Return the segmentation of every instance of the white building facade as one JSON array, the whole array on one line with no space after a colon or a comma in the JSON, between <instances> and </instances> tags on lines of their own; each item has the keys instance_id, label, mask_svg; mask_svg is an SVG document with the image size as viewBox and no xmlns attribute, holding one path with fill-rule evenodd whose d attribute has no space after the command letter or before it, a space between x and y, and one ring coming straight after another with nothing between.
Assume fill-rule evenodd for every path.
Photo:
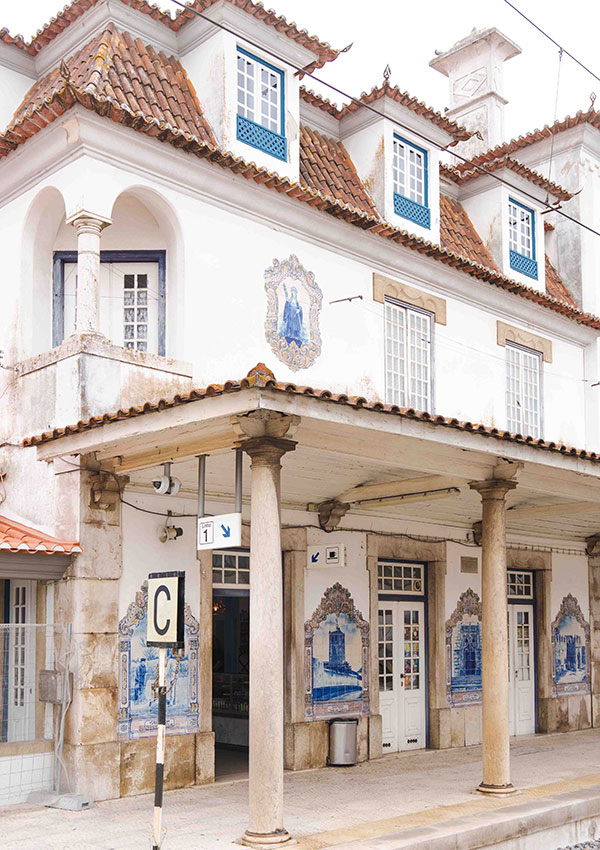
<instances>
[{"instance_id":1,"label":"white building facade","mask_svg":"<svg viewBox=\"0 0 600 850\"><path fill-rule=\"evenodd\" d=\"M483 792L510 793L509 736L581 729L599 725L596 622L600 614L598 568L600 319L596 293L597 239L561 216L555 206L590 224L599 192L600 118L593 109L514 142L501 143L503 98L499 68L520 49L495 29L474 33L431 63L451 79L451 111L444 117L387 81L341 109L304 88L296 72L335 60L337 51L257 5L206 1L172 19L119 1L75 2L28 45L5 34L0 41L1 117L7 128L0 138L0 222L6 283L1 314L0 585L4 626L0 782L17 763L28 782L0 784L0 803L47 786L61 706L42 698L40 670L71 668L63 751L71 789L100 800L146 792L153 788L156 655L144 643L148 572L176 569L186 572L186 652L168 700L167 787L212 782L220 746L250 748L250 815L246 844L286 843L282 804L282 771L326 765L330 719L357 717L360 761L402 750L484 744ZM242 547L196 553L198 455L206 455L206 513L220 515L234 510L234 449L243 450ZM167 464L182 486L175 495L156 495L153 485ZM27 662L14 661L25 639ZM546 177L553 139L552 181Z\"/></svg>"}]
</instances>

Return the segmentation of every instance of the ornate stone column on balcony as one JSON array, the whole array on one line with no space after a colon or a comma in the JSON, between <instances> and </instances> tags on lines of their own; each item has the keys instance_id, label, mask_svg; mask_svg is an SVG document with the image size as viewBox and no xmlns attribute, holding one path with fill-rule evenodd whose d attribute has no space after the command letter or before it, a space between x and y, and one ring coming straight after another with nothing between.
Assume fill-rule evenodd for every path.
<instances>
[{"instance_id":1,"label":"ornate stone column on balcony","mask_svg":"<svg viewBox=\"0 0 600 850\"><path fill-rule=\"evenodd\" d=\"M67 223L75 227L77 234L77 249L78 253L77 270L76 319L76 333L81 334L99 332L98 290L100 275L100 236L103 229L111 224L111 220L104 217L82 210L69 217Z\"/></svg>"}]
</instances>

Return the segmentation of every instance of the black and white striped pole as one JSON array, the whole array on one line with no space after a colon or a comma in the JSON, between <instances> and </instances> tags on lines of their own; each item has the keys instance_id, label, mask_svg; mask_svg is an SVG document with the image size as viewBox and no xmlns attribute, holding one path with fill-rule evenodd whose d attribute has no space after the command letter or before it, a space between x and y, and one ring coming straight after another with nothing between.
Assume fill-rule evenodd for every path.
<instances>
[{"instance_id":1,"label":"black and white striped pole","mask_svg":"<svg viewBox=\"0 0 600 850\"><path fill-rule=\"evenodd\" d=\"M180 650L184 648L184 623L185 573L178 571L173 572L151 573L148 577L147 645L157 647L159 651L158 680L158 715L155 786L152 850L160 850L162 834L162 822L166 729L166 677L167 649Z\"/></svg>"},{"instance_id":2,"label":"black and white striped pole","mask_svg":"<svg viewBox=\"0 0 600 850\"><path fill-rule=\"evenodd\" d=\"M164 776L166 716L166 665L167 651L166 647L159 647L158 685L158 715L156 761L153 830L153 839L152 850L160 850L161 838Z\"/></svg>"}]
</instances>

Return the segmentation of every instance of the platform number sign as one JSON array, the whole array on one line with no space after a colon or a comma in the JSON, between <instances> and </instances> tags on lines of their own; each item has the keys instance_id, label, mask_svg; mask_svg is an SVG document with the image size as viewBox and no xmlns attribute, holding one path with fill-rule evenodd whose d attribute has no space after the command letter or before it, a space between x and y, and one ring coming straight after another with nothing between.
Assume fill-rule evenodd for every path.
<instances>
[{"instance_id":1,"label":"platform number sign","mask_svg":"<svg viewBox=\"0 0 600 850\"><path fill-rule=\"evenodd\" d=\"M173 571L172 572L152 573L148 575L148 606L147 629L147 645L155 647L176 648L184 648L184 613L185 591L185 571Z\"/></svg>"}]
</instances>

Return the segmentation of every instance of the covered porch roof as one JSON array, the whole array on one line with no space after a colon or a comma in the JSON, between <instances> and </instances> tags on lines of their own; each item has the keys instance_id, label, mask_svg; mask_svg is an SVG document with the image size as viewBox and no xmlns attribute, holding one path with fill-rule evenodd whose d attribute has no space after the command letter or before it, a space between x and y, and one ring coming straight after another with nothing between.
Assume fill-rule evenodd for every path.
<instances>
[{"instance_id":1,"label":"covered porch roof","mask_svg":"<svg viewBox=\"0 0 600 850\"><path fill-rule=\"evenodd\" d=\"M519 486L507 496L507 525L509 533L582 542L598 531L600 520L600 456L594 453L453 419L287 383L279 383L262 363L243 379L100 416L24 440L25 445L36 446L39 460L52 460L63 455L92 455L103 469L129 476L130 486L151 491L151 481L164 461L175 461L173 472L182 482L182 495L196 495L197 454L211 454L207 469L207 497L230 502L234 494L232 451L244 438L238 419L256 411L269 411L273 416L295 416L292 437L297 443L297 450L283 458L282 508L304 511L333 498L351 505L346 521L352 516L391 518L468 528L481 517L480 497L467 486L472 481L515 476ZM249 500L249 476L245 476L244 500Z\"/></svg>"}]
</instances>

